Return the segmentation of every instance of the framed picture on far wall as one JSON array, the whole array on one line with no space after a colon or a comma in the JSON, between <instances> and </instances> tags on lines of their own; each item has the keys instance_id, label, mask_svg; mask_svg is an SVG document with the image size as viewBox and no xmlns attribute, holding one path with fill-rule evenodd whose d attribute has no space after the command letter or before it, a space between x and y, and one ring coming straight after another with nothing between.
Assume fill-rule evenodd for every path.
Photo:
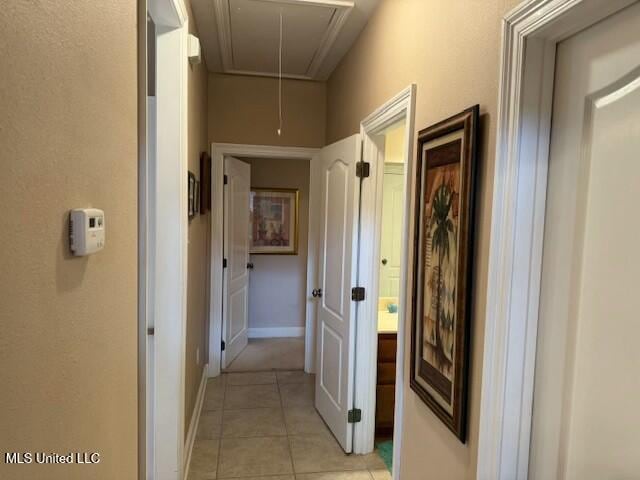
<instances>
[{"instance_id":1,"label":"framed picture on far wall","mask_svg":"<svg viewBox=\"0 0 640 480\"><path fill-rule=\"evenodd\" d=\"M462 442L466 441L469 354L471 310L474 226L474 200L479 109L475 106L419 132L417 144L415 235L414 256L416 260L413 282L414 291L412 321L411 371L410 386L418 395Z\"/></svg>"},{"instance_id":2,"label":"framed picture on far wall","mask_svg":"<svg viewBox=\"0 0 640 480\"><path fill-rule=\"evenodd\" d=\"M250 254L279 254L296 255L298 251L298 210L299 192L295 189L252 188L251 193L250 207L251 213Z\"/></svg>"}]
</instances>

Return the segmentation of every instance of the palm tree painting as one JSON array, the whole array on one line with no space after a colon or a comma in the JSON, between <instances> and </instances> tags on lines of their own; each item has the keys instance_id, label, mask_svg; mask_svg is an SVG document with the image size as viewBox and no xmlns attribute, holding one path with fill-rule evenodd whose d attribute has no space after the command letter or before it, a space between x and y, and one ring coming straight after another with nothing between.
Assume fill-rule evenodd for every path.
<instances>
[{"instance_id":1,"label":"palm tree painting","mask_svg":"<svg viewBox=\"0 0 640 480\"><path fill-rule=\"evenodd\" d=\"M416 203L413 219L415 238L413 254L414 265L411 328L410 388L462 442L466 442L466 417L468 398L468 380L472 289L475 191L479 112L480 106L476 105L418 132L416 174L414 180Z\"/></svg>"},{"instance_id":2,"label":"palm tree painting","mask_svg":"<svg viewBox=\"0 0 640 480\"><path fill-rule=\"evenodd\" d=\"M425 250L425 289L423 353L423 358L450 381L453 379L453 367L455 331L457 247L459 196L459 164L452 164L432 169L428 174L425 216L425 232L427 239Z\"/></svg>"}]
</instances>

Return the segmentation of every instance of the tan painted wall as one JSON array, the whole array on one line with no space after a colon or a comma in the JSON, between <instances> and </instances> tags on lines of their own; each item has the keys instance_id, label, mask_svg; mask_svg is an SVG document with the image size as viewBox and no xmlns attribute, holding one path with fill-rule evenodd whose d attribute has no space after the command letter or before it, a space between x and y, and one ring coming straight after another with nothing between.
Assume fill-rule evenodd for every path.
<instances>
[{"instance_id":1,"label":"tan painted wall","mask_svg":"<svg viewBox=\"0 0 640 480\"><path fill-rule=\"evenodd\" d=\"M278 83L276 78L215 74L210 74L209 79L209 139L213 142L221 142L266 145L278 145L312 147L321 147L325 145L326 107L326 83L294 80L283 80L283 128L281 137L277 136L278 120Z\"/></svg>"},{"instance_id":2,"label":"tan painted wall","mask_svg":"<svg viewBox=\"0 0 640 480\"><path fill-rule=\"evenodd\" d=\"M187 318L185 376L185 437L187 433L195 405L204 367L207 360L208 316L210 213L196 215L189 223L187 309ZM188 168L201 181L200 164L200 152L210 152L207 127L208 121L208 71L203 57L202 63L190 66L188 84ZM198 36L198 32L190 6L188 5L190 22L189 29L191 34Z\"/></svg>"},{"instance_id":3,"label":"tan painted wall","mask_svg":"<svg viewBox=\"0 0 640 480\"><path fill-rule=\"evenodd\" d=\"M476 103L481 104L482 122L482 147L480 151L477 238L477 251L470 386L469 432L467 445L462 445L408 387L410 332L405 339L406 352L405 411L402 457L402 480L458 480L475 478L477 451L487 269L491 212L491 197L495 146L501 18L518 0L384 0L351 50L328 81L327 134L329 141L334 141L358 131L360 120L413 81L417 84L416 129L421 129Z\"/></svg>"},{"instance_id":4,"label":"tan painted wall","mask_svg":"<svg viewBox=\"0 0 640 480\"><path fill-rule=\"evenodd\" d=\"M36 2L4 2L0 16L0 146L0 206L0 385L0 477L4 480L131 480L137 477L137 65L136 2L124 0L104 2L66 2L43 0ZM91 206L104 209L106 217L106 248L91 257L72 258L68 249L68 213L71 208ZM36 452L99 451L102 460L97 466L59 465L4 465L5 451Z\"/></svg>"}]
</instances>

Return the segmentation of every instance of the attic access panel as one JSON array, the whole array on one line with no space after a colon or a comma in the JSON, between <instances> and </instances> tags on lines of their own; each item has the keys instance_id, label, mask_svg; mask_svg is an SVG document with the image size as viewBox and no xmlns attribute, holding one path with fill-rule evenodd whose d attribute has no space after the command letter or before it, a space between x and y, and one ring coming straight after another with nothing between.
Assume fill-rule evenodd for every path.
<instances>
[{"instance_id":1,"label":"attic access panel","mask_svg":"<svg viewBox=\"0 0 640 480\"><path fill-rule=\"evenodd\" d=\"M353 6L353 2L333 0L215 0L218 29L224 70L228 73L239 73L274 76L278 74L278 55L280 28L280 12L283 18L283 76L293 78L312 79L327 56Z\"/></svg>"}]
</instances>

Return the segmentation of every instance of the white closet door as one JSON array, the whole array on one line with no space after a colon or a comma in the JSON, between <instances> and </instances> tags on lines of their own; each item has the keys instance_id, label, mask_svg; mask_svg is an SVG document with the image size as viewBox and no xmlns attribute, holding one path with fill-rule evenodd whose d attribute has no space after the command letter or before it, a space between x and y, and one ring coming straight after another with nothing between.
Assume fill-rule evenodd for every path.
<instances>
[{"instance_id":1,"label":"white closet door","mask_svg":"<svg viewBox=\"0 0 640 480\"><path fill-rule=\"evenodd\" d=\"M227 182L224 193L224 256L228 265L224 270L224 295L223 316L224 320L223 331L223 339L225 343L225 349L222 353L222 367L226 368L248 344L248 302L249 270L246 266L249 262L249 226L250 204L250 165L232 157L225 157L224 162L224 172Z\"/></svg>"},{"instance_id":2,"label":"white closet door","mask_svg":"<svg viewBox=\"0 0 640 480\"><path fill-rule=\"evenodd\" d=\"M640 337L640 216L638 208L640 196L640 4L636 4L562 42L558 48L544 246L543 266L529 478L537 480L560 479L590 480L640 478L640 349L637 342Z\"/></svg>"},{"instance_id":3,"label":"white closet door","mask_svg":"<svg viewBox=\"0 0 640 480\"><path fill-rule=\"evenodd\" d=\"M382 223L381 252L380 283L379 297L398 297L399 293L401 257L402 253L402 228L404 197L404 164L386 164L383 182L383 200Z\"/></svg>"}]
</instances>

